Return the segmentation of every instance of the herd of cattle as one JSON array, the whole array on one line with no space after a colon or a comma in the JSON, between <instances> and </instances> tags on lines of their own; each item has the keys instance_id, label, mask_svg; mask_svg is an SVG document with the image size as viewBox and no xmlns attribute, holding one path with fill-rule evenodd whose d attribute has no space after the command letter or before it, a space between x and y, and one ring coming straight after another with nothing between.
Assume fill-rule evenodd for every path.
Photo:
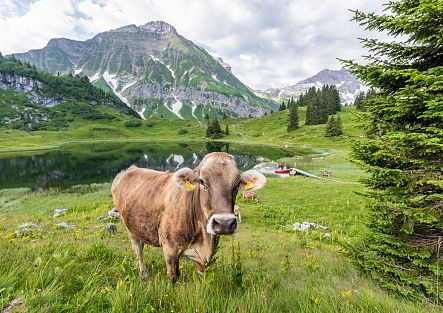
<instances>
[{"instance_id":1,"label":"herd of cattle","mask_svg":"<svg viewBox=\"0 0 443 313\"><path fill-rule=\"evenodd\" d=\"M136 254L142 279L147 280L147 267L143 260L143 248L145 244L157 247L162 247L167 267L168 276L175 282L179 276L179 257L185 256L192 260L198 272L203 272L207 263L211 260L217 243L217 236L232 234L238 230L239 209L235 204L236 197L239 189L243 189L243 196L256 202L260 201L252 190L262 188L266 183L266 178L260 173L254 170L242 172L238 170L233 156L223 152L215 152L206 155L195 169L183 168L174 173L168 172L162 172L132 166L116 176L112 184L112 194L115 206L118 210L132 242L132 246Z\"/></svg>"}]
</instances>

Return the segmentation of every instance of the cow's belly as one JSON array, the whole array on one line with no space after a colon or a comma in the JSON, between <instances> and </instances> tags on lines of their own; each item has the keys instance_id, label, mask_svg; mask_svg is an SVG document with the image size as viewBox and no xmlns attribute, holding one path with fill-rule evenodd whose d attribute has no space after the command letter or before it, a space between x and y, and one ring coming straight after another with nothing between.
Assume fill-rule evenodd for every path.
<instances>
[{"instance_id":1,"label":"cow's belly","mask_svg":"<svg viewBox=\"0 0 443 313\"><path fill-rule=\"evenodd\" d=\"M155 212L150 213L145 211L141 214L136 215L134 214L122 214L123 220L127 229L133 237L140 240L144 243L149 245L158 247L160 246L159 235L158 236L160 222L159 213Z\"/></svg>"}]
</instances>

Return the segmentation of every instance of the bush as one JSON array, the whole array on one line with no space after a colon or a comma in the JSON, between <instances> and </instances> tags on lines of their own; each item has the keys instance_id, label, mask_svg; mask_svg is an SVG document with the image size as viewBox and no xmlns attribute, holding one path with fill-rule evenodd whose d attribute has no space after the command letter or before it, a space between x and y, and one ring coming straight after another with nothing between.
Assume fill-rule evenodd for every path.
<instances>
[{"instance_id":1,"label":"bush","mask_svg":"<svg viewBox=\"0 0 443 313\"><path fill-rule=\"evenodd\" d=\"M182 128L183 129L179 129L177 133L180 135L188 134L190 132L186 129Z\"/></svg>"},{"instance_id":2,"label":"bush","mask_svg":"<svg viewBox=\"0 0 443 313\"><path fill-rule=\"evenodd\" d=\"M141 121L140 120L132 119L130 120L129 120L124 123L124 127L139 127L141 125Z\"/></svg>"}]
</instances>

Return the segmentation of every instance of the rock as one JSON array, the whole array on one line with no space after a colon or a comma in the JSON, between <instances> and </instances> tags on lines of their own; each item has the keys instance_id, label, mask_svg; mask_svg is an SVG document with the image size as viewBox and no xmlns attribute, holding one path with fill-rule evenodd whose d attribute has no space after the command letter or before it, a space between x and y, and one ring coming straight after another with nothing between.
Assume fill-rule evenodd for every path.
<instances>
[{"instance_id":1,"label":"rock","mask_svg":"<svg viewBox=\"0 0 443 313\"><path fill-rule=\"evenodd\" d=\"M331 237L331 233L327 232L329 233L325 233L323 236L323 238L330 238Z\"/></svg>"},{"instance_id":2,"label":"rock","mask_svg":"<svg viewBox=\"0 0 443 313\"><path fill-rule=\"evenodd\" d=\"M69 229L77 227L76 225L71 225L65 222L61 222L57 224L57 228L60 229Z\"/></svg>"},{"instance_id":3,"label":"rock","mask_svg":"<svg viewBox=\"0 0 443 313\"><path fill-rule=\"evenodd\" d=\"M107 229L109 233L116 233L117 231L117 226L114 224L112 223L107 225Z\"/></svg>"},{"instance_id":4,"label":"rock","mask_svg":"<svg viewBox=\"0 0 443 313\"><path fill-rule=\"evenodd\" d=\"M15 230L15 232L14 232L17 236L21 234L26 235L32 232L30 229L26 228L24 228L20 229Z\"/></svg>"},{"instance_id":5,"label":"rock","mask_svg":"<svg viewBox=\"0 0 443 313\"><path fill-rule=\"evenodd\" d=\"M28 223L24 223L18 226L18 228L24 229L25 228L41 228L41 226L36 224L32 222L26 222Z\"/></svg>"},{"instance_id":6,"label":"rock","mask_svg":"<svg viewBox=\"0 0 443 313\"><path fill-rule=\"evenodd\" d=\"M68 209L58 208L54 210L53 216L54 218L64 214L68 211Z\"/></svg>"},{"instance_id":7,"label":"rock","mask_svg":"<svg viewBox=\"0 0 443 313\"><path fill-rule=\"evenodd\" d=\"M97 218L97 220L112 219L120 219L120 215L117 209L115 208L114 208L109 211L103 214Z\"/></svg>"},{"instance_id":8,"label":"rock","mask_svg":"<svg viewBox=\"0 0 443 313\"><path fill-rule=\"evenodd\" d=\"M23 312L28 312L28 308L23 305L24 297L25 296L18 296L20 297L15 298L4 307L1 312L4 313Z\"/></svg>"},{"instance_id":9,"label":"rock","mask_svg":"<svg viewBox=\"0 0 443 313\"><path fill-rule=\"evenodd\" d=\"M303 231L310 229L316 229L327 230L327 227L315 223L309 222L303 222L301 223L297 222L291 225L292 230Z\"/></svg>"}]
</instances>

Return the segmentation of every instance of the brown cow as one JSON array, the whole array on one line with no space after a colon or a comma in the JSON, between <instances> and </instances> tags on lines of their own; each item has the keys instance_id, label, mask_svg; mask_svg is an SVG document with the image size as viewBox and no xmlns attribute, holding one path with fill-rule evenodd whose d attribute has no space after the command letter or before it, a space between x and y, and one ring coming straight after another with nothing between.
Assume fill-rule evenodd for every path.
<instances>
[{"instance_id":1,"label":"brown cow","mask_svg":"<svg viewBox=\"0 0 443 313\"><path fill-rule=\"evenodd\" d=\"M257 189L263 187L266 182L266 178L256 171L252 170L241 173L237 168L233 156L226 153L217 152L206 155L201 162L195 169L183 168L174 173L156 171L149 169L143 169L132 166L127 170L118 174L115 178L112 185L112 194L115 206L120 213L129 235L138 260L139 269L143 280L147 277L147 268L143 260L143 250L144 244L163 248L164 255L167 266L168 276L175 282L179 276L179 256L186 256L192 260L199 272L203 272L206 264L211 258L216 244L216 236L232 234L238 229L237 218L234 214L235 199L239 188L248 189Z\"/></svg>"},{"instance_id":2,"label":"brown cow","mask_svg":"<svg viewBox=\"0 0 443 313\"><path fill-rule=\"evenodd\" d=\"M322 177L330 177L332 175L332 171L328 170L321 170L320 172Z\"/></svg>"},{"instance_id":3,"label":"brown cow","mask_svg":"<svg viewBox=\"0 0 443 313\"><path fill-rule=\"evenodd\" d=\"M248 199L253 201L257 203L259 203L260 202L258 196L252 191L248 190L244 190L242 193L242 195L244 199Z\"/></svg>"}]
</instances>

